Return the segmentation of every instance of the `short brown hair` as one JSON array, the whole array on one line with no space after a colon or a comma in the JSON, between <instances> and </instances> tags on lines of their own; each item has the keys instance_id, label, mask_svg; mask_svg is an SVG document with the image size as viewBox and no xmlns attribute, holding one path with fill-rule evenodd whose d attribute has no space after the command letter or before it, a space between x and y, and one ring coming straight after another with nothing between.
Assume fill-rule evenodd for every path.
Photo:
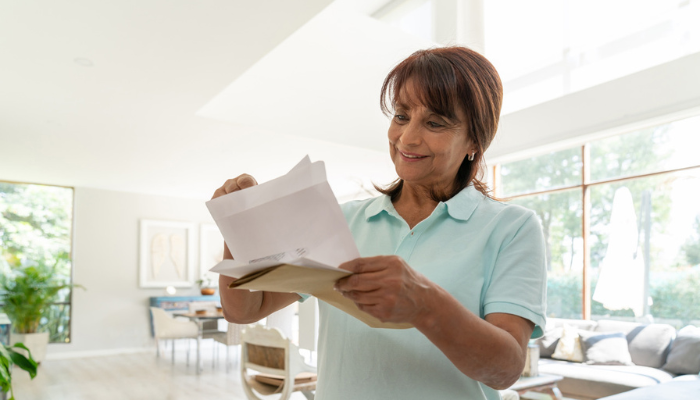
<instances>
[{"instance_id":1,"label":"short brown hair","mask_svg":"<svg viewBox=\"0 0 700 400\"><path fill-rule=\"evenodd\" d=\"M397 65L386 77L381 89L380 106L385 115L392 115L399 93L410 79L414 86L420 102L432 111L451 119L455 119L457 107L461 108L467 116L467 134L478 150L473 161L469 161L466 156L457 173L452 190L446 193L430 192L435 201L446 201L470 184L485 195L490 197L488 186L482 182L485 166L483 155L495 136L498 125L503 95L503 90L500 78L495 68L484 56L466 47L453 46L423 50L419 50ZM390 196L394 201L400 194L404 182L399 178L386 188L374 187L381 192Z\"/></svg>"}]
</instances>

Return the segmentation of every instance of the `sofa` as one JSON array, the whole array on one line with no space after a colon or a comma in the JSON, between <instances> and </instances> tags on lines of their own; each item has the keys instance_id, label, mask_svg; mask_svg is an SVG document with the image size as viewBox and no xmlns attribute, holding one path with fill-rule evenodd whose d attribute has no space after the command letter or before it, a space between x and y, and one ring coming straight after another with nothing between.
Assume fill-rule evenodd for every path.
<instances>
[{"instance_id":1,"label":"sofa","mask_svg":"<svg viewBox=\"0 0 700 400\"><path fill-rule=\"evenodd\" d=\"M678 333L672 326L665 324L646 324L609 320L571 320L550 318L545 329L545 335L536 341L540 352L539 373L559 375L565 378L557 384L565 397L586 400L598 399L632 391L636 389L669 383L670 387L691 385L672 383L679 381L699 381L700 365L700 328L688 327L679 332L685 332L680 340L676 341ZM578 354L562 352L570 340L572 329L577 337ZM699 393L694 399L700 399Z\"/></svg>"},{"instance_id":2,"label":"sofa","mask_svg":"<svg viewBox=\"0 0 700 400\"><path fill-rule=\"evenodd\" d=\"M682 399L695 400L700 398L700 376L696 375L695 376L686 375L672 379L672 381L661 384L635 389L630 391L599 399L602 400L641 400Z\"/></svg>"}]
</instances>

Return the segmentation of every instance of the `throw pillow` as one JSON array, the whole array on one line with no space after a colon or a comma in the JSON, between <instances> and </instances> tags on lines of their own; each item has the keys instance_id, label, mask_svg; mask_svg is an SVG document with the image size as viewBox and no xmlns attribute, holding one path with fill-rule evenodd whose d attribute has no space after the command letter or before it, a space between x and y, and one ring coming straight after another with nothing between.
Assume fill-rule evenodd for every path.
<instances>
[{"instance_id":1,"label":"throw pillow","mask_svg":"<svg viewBox=\"0 0 700 400\"><path fill-rule=\"evenodd\" d=\"M583 362L583 357L578 330L574 327L564 323L561 337L551 358L576 362Z\"/></svg>"},{"instance_id":2,"label":"throw pillow","mask_svg":"<svg viewBox=\"0 0 700 400\"><path fill-rule=\"evenodd\" d=\"M579 331L580 340L585 363L597 365L635 365L632 363L625 332L599 332Z\"/></svg>"},{"instance_id":3,"label":"throw pillow","mask_svg":"<svg viewBox=\"0 0 700 400\"><path fill-rule=\"evenodd\" d=\"M538 344L540 353L540 357L551 358L556 349L558 342L561 337L563 332L563 328L559 327L546 331L542 337L536 340L537 345Z\"/></svg>"},{"instance_id":4,"label":"throw pillow","mask_svg":"<svg viewBox=\"0 0 700 400\"><path fill-rule=\"evenodd\" d=\"M665 371L679 375L684 374L696 374L700 373L700 327L689 325L678 331L676 339L672 343L670 352L667 358L667 363L662 367Z\"/></svg>"}]
</instances>

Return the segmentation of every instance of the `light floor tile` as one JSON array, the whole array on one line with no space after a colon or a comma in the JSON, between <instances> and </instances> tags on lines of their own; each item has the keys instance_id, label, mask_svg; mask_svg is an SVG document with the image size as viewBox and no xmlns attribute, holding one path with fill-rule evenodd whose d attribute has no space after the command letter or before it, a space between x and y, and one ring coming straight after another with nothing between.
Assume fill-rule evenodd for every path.
<instances>
[{"instance_id":1,"label":"light floor tile","mask_svg":"<svg viewBox=\"0 0 700 400\"><path fill-rule=\"evenodd\" d=\"M235 364L227 373L224 363L224 352L222 351L217 365L212 368L212 357L210 352L205 351L203 357L204 370L201 375L196 375L194 367L194 352L191 353L190 366L185 366L185 352L177 352L175 365L171 365L170 352L158 359L154 352L121 355L44 361L39 368L39 372L34 380L30 380L28 374L16 367L13 373L15 396L17 400L158 400L182 400L207 399L246 400L240 381L240 371ZM293 393L292 400L306 400L302 393Z\"/></svg>"}]
</instances>

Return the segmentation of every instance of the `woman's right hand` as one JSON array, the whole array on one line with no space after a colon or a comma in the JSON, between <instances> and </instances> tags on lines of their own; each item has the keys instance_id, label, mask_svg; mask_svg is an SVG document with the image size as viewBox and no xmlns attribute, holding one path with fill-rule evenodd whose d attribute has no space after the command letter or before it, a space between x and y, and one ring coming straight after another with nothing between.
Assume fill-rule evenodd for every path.
<instances>
[{"instance_id":1,"label":"woman's right hand","mask_svg":"<svg viewBox=\"0 0 700 400\"><path fill-rule=\"evenodd\" d=\"M256 180L251 175L243 174L235 178L227 180L224 184L214 192L212 199L240 190L254 186L258 184Z\"/></svg>"}]
</instances>

